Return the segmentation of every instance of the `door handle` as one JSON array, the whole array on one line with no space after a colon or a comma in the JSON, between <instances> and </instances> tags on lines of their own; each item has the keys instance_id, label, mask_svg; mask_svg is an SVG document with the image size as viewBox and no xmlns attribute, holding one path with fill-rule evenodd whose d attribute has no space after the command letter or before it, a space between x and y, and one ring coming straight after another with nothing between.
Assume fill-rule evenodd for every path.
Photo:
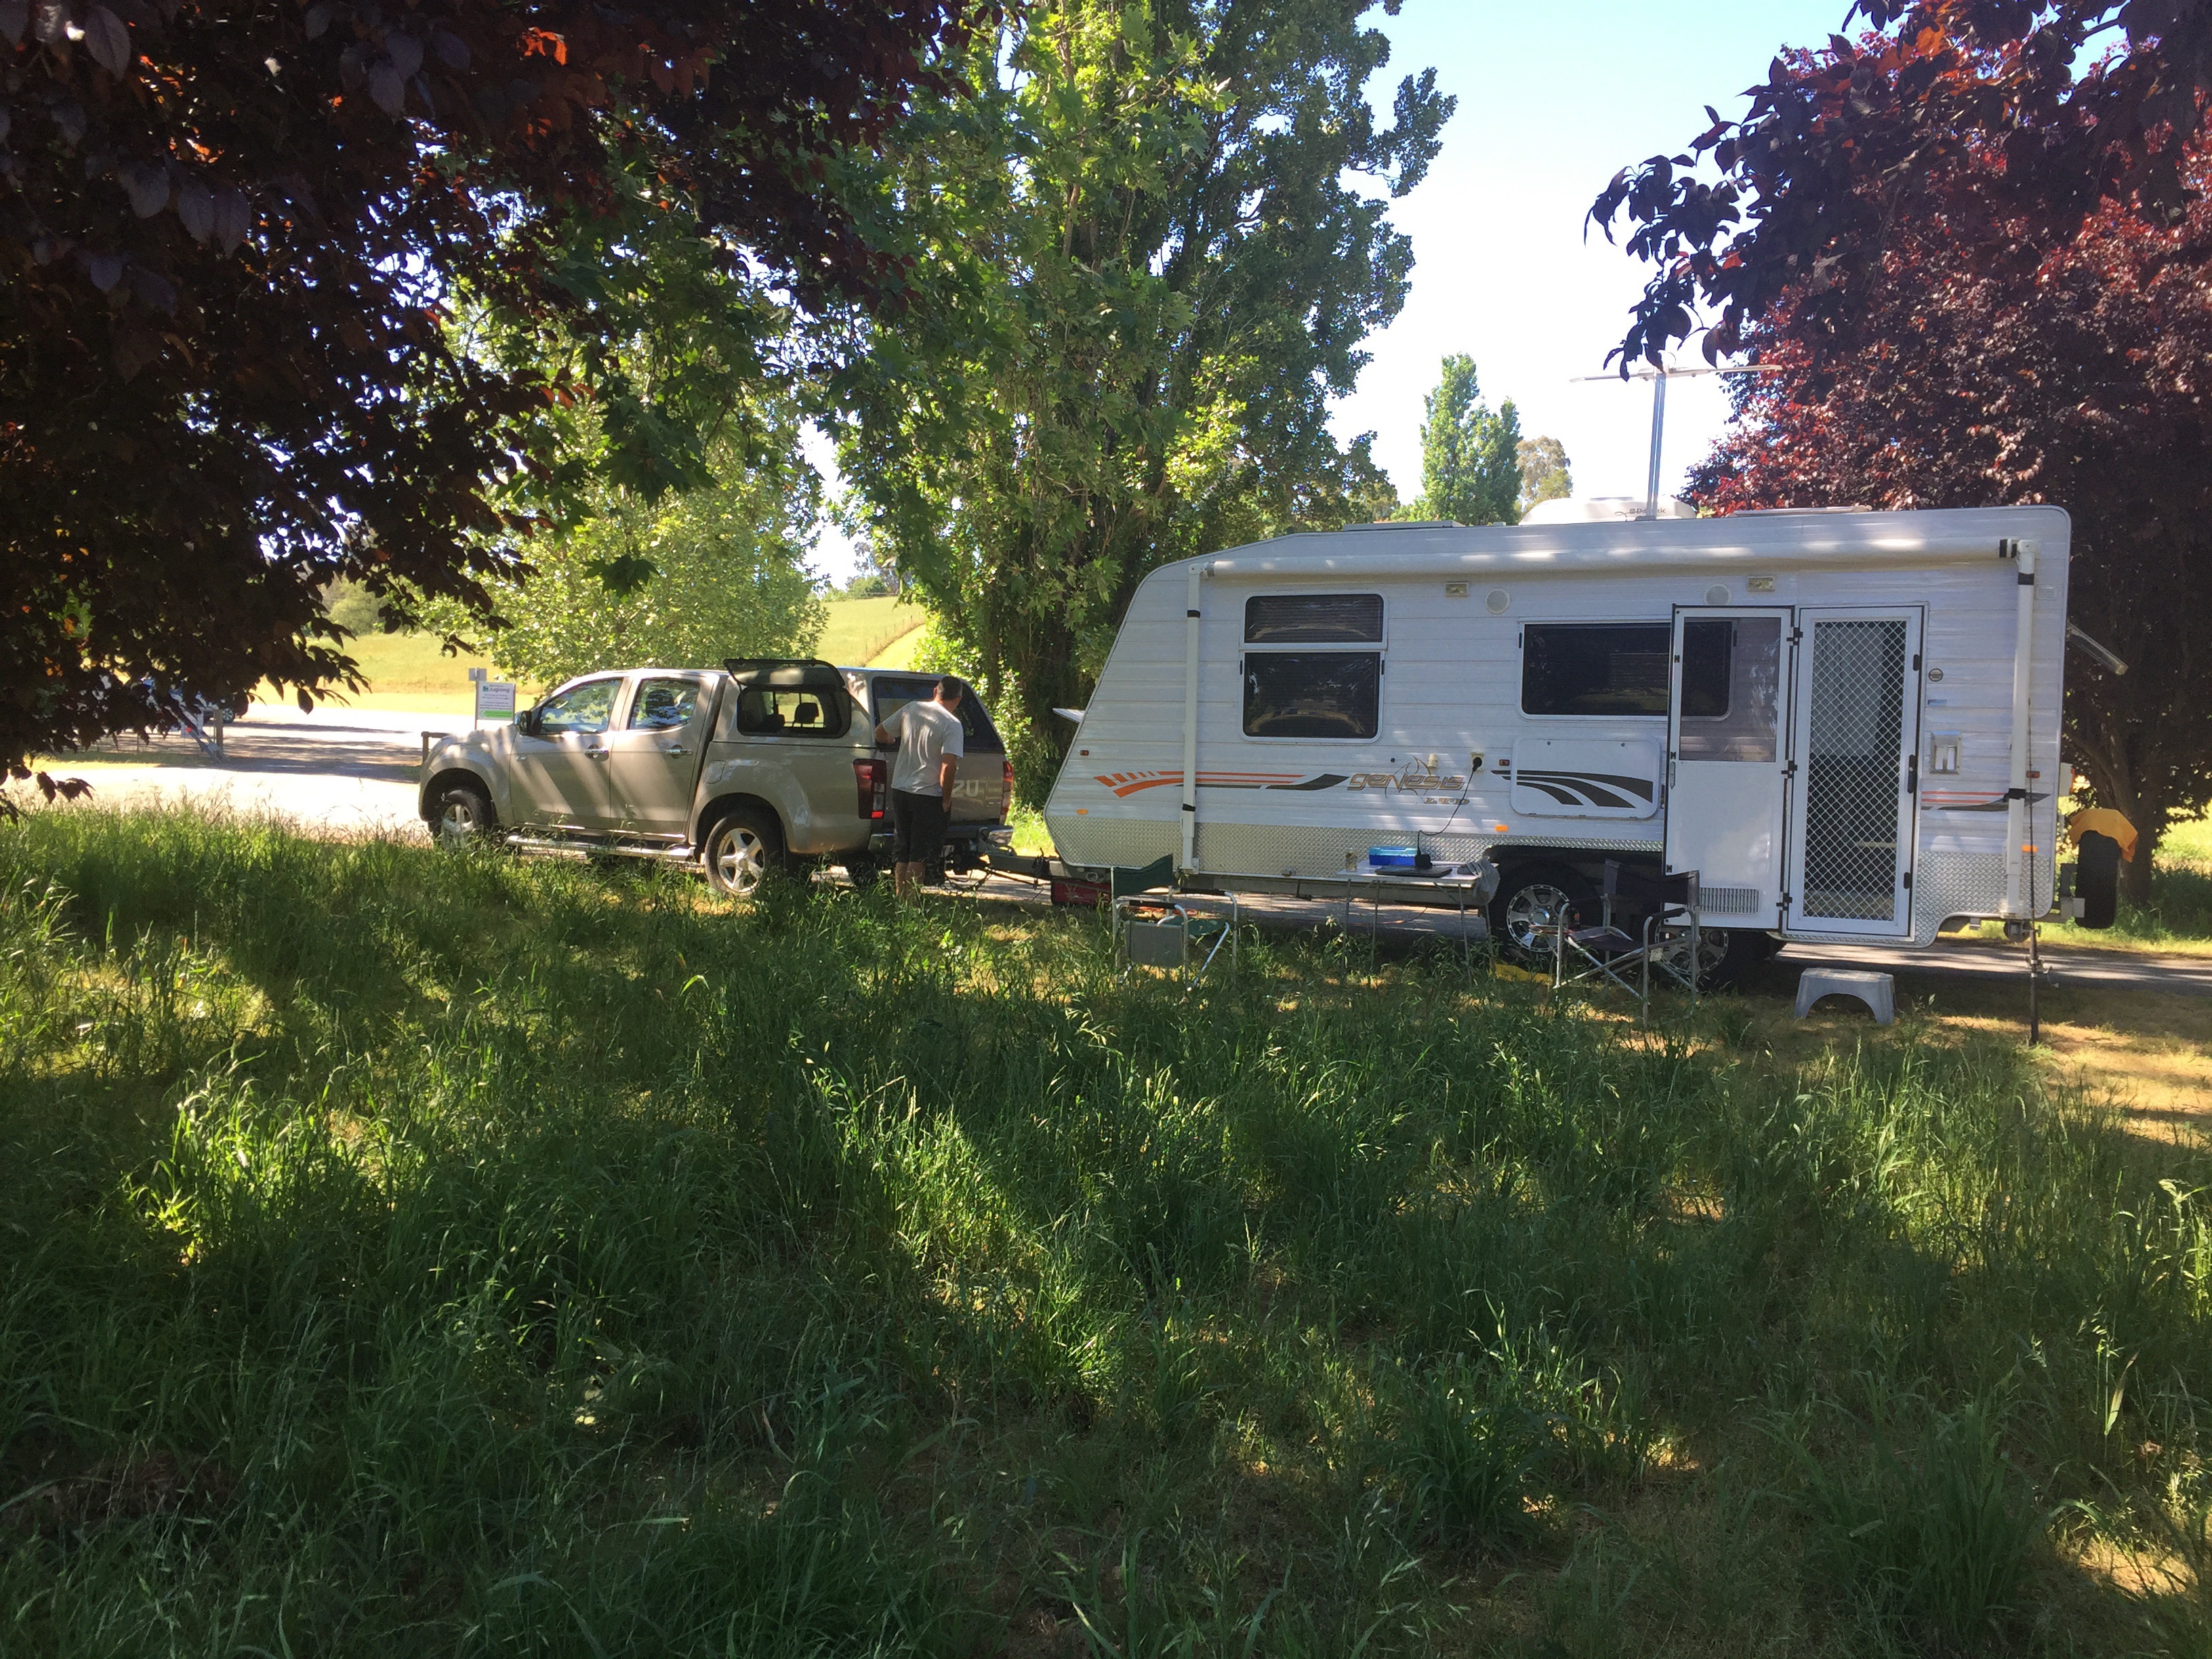
<instances>
[{"instance_id":1,"label":"door handle","mask_svg":"<svg viewBox=\"0 0 2212 1659\"><path fill-rule=\"evenodd\" d=\"M662 752L671 756L683 756L689 752L688 748L681 744L665 747Z\"/></svg>"},{"instance_id":2,"label":"door handle","mask_svg":"<svg viewBox=\"0 0 2212 1659\"><path fill-rule=\"evenodd\" d=\"M583 751L587 757L603 761L608 757L609 751L604 748L588 749Z\"/></svg>"}]
</instances>

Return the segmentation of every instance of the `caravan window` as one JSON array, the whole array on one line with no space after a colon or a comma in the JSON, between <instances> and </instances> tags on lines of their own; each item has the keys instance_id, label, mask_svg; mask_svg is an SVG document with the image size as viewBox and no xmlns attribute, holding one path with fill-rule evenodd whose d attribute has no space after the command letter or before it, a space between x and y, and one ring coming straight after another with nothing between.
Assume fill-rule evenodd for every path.
<instances>
[{"instance_id":1,"label":"caravan window","mask_svg":"<svg viewBox=\"0 0 2212 1659\"><path fill-rule=\"evenodd\" d=\"M1243 729L1246 736L1259 738L1370 740L1378 733L1382 655L1381 650L1311 649L1321 646L1380 646L1383 639L1383 601L1380 594L1255 595L1245 601Z\"/></svg>"},{"instance_id":2,"label":"caravan window","mask_svg":"<svg viewBox=\"0 0 2212 1659\"><path fill-rule=\"evenodd\" d=\"M1671 624L1657 623L1529 623L1522 630L1522 712L1540 716L1666 717L1668 708Z\"/></svg>"},{"instance_id":3,"label":"caravan window","mask_svg":"<svg viewBox=\"0 0 2212 1659\"><path fill-rule=\"evenodd\" d=\"M1243 730L1248 737L1372 739L1379 729L1380 653L1360 652L1248 652L1244 664Z\"/></svg>"},{"instance_id":4,"label":"caravan window","mask_svg":"<svg viewBox=\"0 0 2212 1659\"><path fill-rule=\"evenodd\" d=\"M1384 603L1379 594L1309 594L1251 597L1246 602L1244 637L1247 644L1293 644L1382 643Z\"/></svg>"},{"instance_id":5,"label":"caravan window","mask_svg":"<svg viewBox=\"0 0 2212 1659\"><path fill-rule=\"evenodd\" d=\"M1682 702L1678 755L1683 760L1771 762L1777 758L1782 640L1779 617L1688 619L1683 627Z\"/></svg>"}]
</instances>

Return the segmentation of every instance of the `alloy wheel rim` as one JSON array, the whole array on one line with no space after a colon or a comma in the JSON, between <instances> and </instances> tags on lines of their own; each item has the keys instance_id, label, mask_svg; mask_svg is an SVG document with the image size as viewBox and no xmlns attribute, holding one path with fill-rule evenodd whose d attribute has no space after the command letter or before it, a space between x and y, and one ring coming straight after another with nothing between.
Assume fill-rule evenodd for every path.
<instances>
[{"instance_id":1,"label":"alloy wheel rim","mask_svg":"<svg viewBox=\"0 0 2212 1659\"><path fill-rule=\"evenodd\" d=\"M1514 948L1533 953L1542 948L1539 934L1550 929L1572 901L1564 890L1547 884L1538 883L1519 889L1509 902L1504 918L1506 942Z\"/></svg>"},{"instance_id":2,"label":"alloy wheel rim","mask_svg":"<svg viewBox=\"0 0 2212 1659\"><path fill-rule=\"evenodd\" d=\"M717 870L726 889L740 896L748 896L758 886L766 871L765 848L759 836L750 829L740 828L724 836L717 849Z\"/></svg>"}]
</instances>

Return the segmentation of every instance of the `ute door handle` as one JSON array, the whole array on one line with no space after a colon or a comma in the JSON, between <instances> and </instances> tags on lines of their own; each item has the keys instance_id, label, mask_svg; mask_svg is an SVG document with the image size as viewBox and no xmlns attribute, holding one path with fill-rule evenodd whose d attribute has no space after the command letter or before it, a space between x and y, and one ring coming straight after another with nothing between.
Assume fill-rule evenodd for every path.
<instances>
[{"instance_id":1,"label":"ute door handle","mask_svg":"<svg viewBox=\"0 0 2212 1659\"><path fill-rule=\"evenodd\" d=\"M605 747L592 749L587 749L583 751L587 757L603 761L608 758L609 751Z\"/></svg>"},{"instance_id":2,"label":"ute door handle","mask_svg":"<svg viewBox=\"0 0 2212 1659\"><path fill-rule=\"evenodd\" d=\"M688 748L681 744L666 746L662 752L671 756L683 756L688 754Z\"/></svg>"}]
</instances>

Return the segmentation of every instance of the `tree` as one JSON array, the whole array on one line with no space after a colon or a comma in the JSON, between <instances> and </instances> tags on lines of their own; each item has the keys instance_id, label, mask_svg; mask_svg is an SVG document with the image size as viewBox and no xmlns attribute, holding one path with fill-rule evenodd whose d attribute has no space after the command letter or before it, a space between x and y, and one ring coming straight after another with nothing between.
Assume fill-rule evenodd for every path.
<instances>
[{"instance_id":1,"label":"tree","mask_svg":"<svg viewBox=\"0 0 2212 1659\"><path fill-rule=\"evenodd\" d=\"M732 268L754 260L806 302L895 301L901 269L822 185L830 153L875 141L959 27L955 0L704 0L644 9L565 0L256 0L222 6L167 0L9 0L0 7L7 82L0 131L0 481L8 555L0 633L0 765L21 777L25 757L161 722L141 680L179 682L234 705L262 678L310 690L353 676L319 593L343 576L404 607L411 594L473 605L520 567L510 532L527 526L528 499L491 500L487 485L530 474L556 439L538 417L589 391L474 355L454 323L467 310L587 333L594 312L576 233L649 196Z\"/></svg>"},{"instance_id":2,"label":"tree","mask_svg":"<svg viewBox=\"0 0 2212 1659\"><path fill-rule=\"evenodd\" d=\"M1626 215L1630 252L1658 265L1617 355L1660 363L1671 342L1688 339L1701 307L1719 313L1704 343L1709 360L1744 345L1749 327L1790 295L1797 335L1823 349L1849 350L1861 312L1883 288L1885 259L1937 198L1939 180L1981 156L2003 163L1987 189L2005 211L1967 228L1983 258L2019 258L2020 244L1996 234L2003 224L2035 250L2068 240L2106 199L2136 202L2153 222L2177 223L2189 205L2185 146L2212 84L2212 7L2188 0L1860 0L1844 17L1863 16L1874 31L1856 42L1834 35L1825 52L1778 54L1741 120L1724 120L1708 105L1706 129L1683 155L1658 155L1615 175L1589 214L1607 233ZM2114 40L2118 52L2078 76L2075 66ZM1713 180L1692 170L1701 159L1718 167Z\"/></svg>"},{"instance_id":3,"label":"tree","mask_svg":"<svg viewBox=\"0 0 2212 1659\"><path fill-rule=\"evenodd\" d=\"M2212 361L2212 202L2200 195L2177 224L2162 226L2112 202L2039 257L1989 261L1979 250L2006 237L2027 239L2000 155L1968 153L1922 189L1927 210L1893 231L1887 257L1859 291L1853 353L1841 356L1812 294L1785 293L1744 336L1760 362L1783 372L1741 379L1735 427L1692 477L1692 496L1722 513L1753 507L1847 505L1908 508L2053 501L2069 508L2075 524L2069 616L2130 663L2124 678L2075 656L2068 672L2065 738L2099 800L2136 823L2142 840L2128 874L2131 898L2146 902L2155 848L2167 823L2212 803L2212 439L2203 400L2204 366ZM2212 170L2197 150L2183 174L2196 190L2212 185Z\"/></svg>"},{"instance_id":4,"label":"tree","mask_svg":"<svg viewBox=\"0 0 2212 1659\"><path fill-rule=\"evenodd\" d=\"M1359 88L1389 54L1382 35L1357 26L1364 1L1042 0L967 54L968 98L933 105L902 135L897 165L873 179L874 216L915 237L915 301L898 330L876 330L865 373L843 381L842 465L866 501L875 546L927 597L945 630L970 651L994 700L1013 693L1044 749L1020 763L1024 793L1034 799L1066 744L1053 706L1081 704L1136 584L1157 564L1303 525L1375 518L1391 499L1364 439L1341 448L1327 428L1328 401L1352 389L1365 334L1396 313L1406 291L1411 246L1388 225L1382 195L1349 182L1360 174L1401 195L1424 174L1452 103L1434 92L1432 71L1401 83L1391 126L1379 131Z\"/></svg>"},{"instance_id":5,"label":"tree","mask_svg":"<svg viewBox=\"0 0 2212 1659\"><path fill-rule=\"evenodd\" d=\"M1573 488L1568 458L1560 442L1555 437L1542 436L1521 441L1516 454L1520 483L1516 519L1541 501L1571 497Z\"/></svg>"},{"instance_id":6,"label":"tree","mask_svg":"<svg viewBox=\"0 0 2212 1659\"><path fill-rule=\"evenodd\" d=\"M729 656L802 655L811 650L825 620L822 599L804 565L812 544L818 494L802 461L781 468L752 465L734 442L717 446L708 459L718 476L708 484L646 500L627 495L532 551L533 571L525 579L493 579L490 595L506 624L490 636L489 649L498 665L520 678L548 685L592 670L647 664L671 667L715 667ZM639 573L628 581L609 582L608 572L619 568Z\"/></svg>"},{"instance_id":7,"label":"tree","mask_svg":"<svg viewBox=\"0 0 2212 1659\"><path fill-rule=\"evenodd\" d=\"M1423 449L1423 494L1413 514L1419 519L1447 520L1466 525L1510 524L1518 521L1521 479L1518 455L1522 446L1516 409L1509 398L1494 415L1480 395L1474 359L1455 354L1443 358L1438 386L1425 400L1425 418L1421 429Z\"/></svg>"}]
</instances>

